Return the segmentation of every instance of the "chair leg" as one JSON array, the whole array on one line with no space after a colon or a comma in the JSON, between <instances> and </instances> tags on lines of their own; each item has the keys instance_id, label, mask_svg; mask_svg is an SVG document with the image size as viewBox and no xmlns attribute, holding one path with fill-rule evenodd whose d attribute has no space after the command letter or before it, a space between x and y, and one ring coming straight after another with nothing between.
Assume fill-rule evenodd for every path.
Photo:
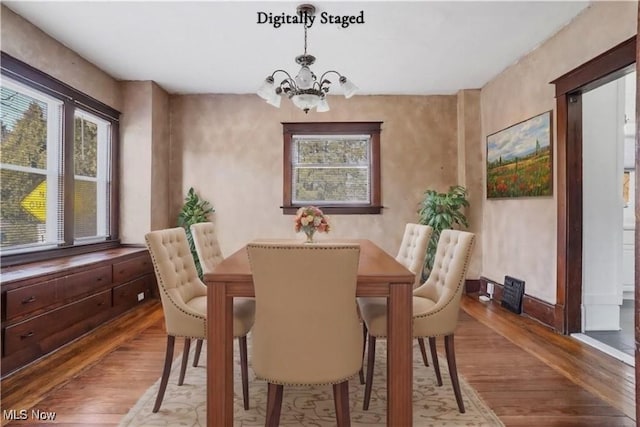
<instances>
[{"instance_id":1,"label":"chair leg","mask_svg":"<svg viewBox=\"0 0 640 427\"><path fill-rule=\"evenodd\" d=\"M283 385L268 383L267 402L267 410L265 423L265 427L279 427L280 414L283 396Z\"/></svg>"},{"instance_id":2,"label":"chair leg","mask_svg":"<svg viewBox=\"0 0 640 427\"><path fill-rule=\"evenodd\" d=\"M367 327L364 321L364 319L362 323L363 329L363 338L362 359L362 365L360 369L359 374L360 384L365 384L364 372L364 368L365 350L367 341L368 331Z\"/></svg>"},{"instance_id":3,"label":"chair leg","mask_svg":"<svg viewBox=\"0 0 640 427\"><path fill-rule=\"evenodd\" d=\"M166 389L173 359L174 346L175 342L175 337L168 334L167 339L167 343L164 366L158 393L152 412L156 413L159 411Z\"/></svg>"},{"instance_id":4,"label":"chair leg","mask_svg":"<svg viewBox=\"0 0 640 427\"><path fill-rule=\"evenodd\" d=\"M429 343L434 369L436 376L438 386L443 386L439 365L438 357L437 353L436 338L434 337L429 337Z\"/></svg>"},{"instance_id":5,"label":"chair leg","mask_svg":"<svg viewBox=\"0 0 640 427\"><path fill-rule=\"evenodd\" d=\"M247 351L247 340L246 335L242 337L238 337L239 348L241 369L242 386L243 392L243 397L244 409L247 410L249 409L249 402L248 379L248 374Z\"/></svg>"},{"instance_id":6,"label":"chair leg","mask_svg":"<svg viewBox=\"0 0 640 427\"><path fill-rule=\"evenodd\" d=\"M424 340L423 338L418 338L418 341L423 360L425 366L428 367L429 365L428 359L427 357L425 345Z\"/></svg>"},{"instance_id":7,"label":"chair leg","mask_svg":"<svg viewBox=\"0 0 640 427\"><path fill-rule=\"evenodd\" d=\"M336 413L337 427L350 427L350 418L348 386L348 380L338 384L333 384L334 400Z\"/></svg>"},{"instance_id":8,"label":"chair leg","mask_svg":"<svg viewBox=\"0 0 640 427\"><path fill-rule=\"evenodd\" d=\"M363 405L363 410L368 410L370 401L372 385L373 378L373 374L375 359L375 353L376 337L369 334L368 339L368 352L367 371L365 387L365 391Z\"/></svg>"},{"instance_id":9,"label":"chair leg","mask_svg":"<svg viewBox=\"0 0 640 427\"><path fill-rule=\"evenodd\" d=\"M188 358L190 347L191 339L189 338L185 338L184 344L184 348L183 352L182 359L180 374L179 378L178 385L179 386L183 385L187 366L188 362Z\"/></svg>"},{"instance_id":10,"label":"chair leg","mask_svg":"<svg viewBox=\"0 0 640 427\"><path fill-rule=\"evenodd\" d=\"M199 359L200 357L203 344L203 340L202 339L198 339L196 343L195 356L194 355L193 367L197 367L199 362Z\"/></svg>"},{"instance_id":11,"label":"chair leg","mask_svg":"<svg viewBox=\"0 0 640 427\"><path fill-rule=\"evenodd\" d=\"M453 387L456 399L460 413L465 413L465 409L461 394L457 371L455 356L454 343L454 335L450 334L445 336L445 347L446 355Z\"/></svg>"}]
</instances>

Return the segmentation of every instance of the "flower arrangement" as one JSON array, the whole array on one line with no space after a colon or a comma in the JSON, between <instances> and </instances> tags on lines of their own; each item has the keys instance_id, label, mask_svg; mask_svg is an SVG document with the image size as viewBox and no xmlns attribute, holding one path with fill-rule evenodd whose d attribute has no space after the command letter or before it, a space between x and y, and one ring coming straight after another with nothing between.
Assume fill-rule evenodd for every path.
<instances>
[{"instance_id":1,"label":"flower arrangement","mask_svg":"<svg viewBox=\"0 0 640 427\"><path fill-rule=\"evenodd\" d=\"M313 242L313 236L316 231L325 233L330 231L330 226L328 222L328 219L318 207L312 206L308 206L302 207L297 211L294 221L296 233L297 232L303 231L307 237L307 242Z\"/></svg>"}]
</instances>

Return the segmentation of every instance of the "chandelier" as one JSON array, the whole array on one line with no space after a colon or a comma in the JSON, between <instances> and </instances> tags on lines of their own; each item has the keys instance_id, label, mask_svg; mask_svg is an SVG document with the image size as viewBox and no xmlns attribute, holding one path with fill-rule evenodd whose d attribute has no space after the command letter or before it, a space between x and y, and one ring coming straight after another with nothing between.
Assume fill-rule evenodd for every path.
<instances>
[{"instance_id":1,"label":"chandelier","mask_svg":"<svg viewBox=\"0 0 640 427\"><path fill-rule=\"evenodd\" d=\"M295 106L301 109L306 113L313 108L318 112L325 112L330 110L327 100L327 96L331 83L326 77L332 73L337 75L346 99L352 97L359 88L344 76L333 70L327 71L318 79L309 67L317 60L313 55L307 54L307 17L315 15L315 6L308 4L304 4L297 7L297 12L303 22L304 30L304 53L296 57L296 61L301 67L296 77L292 78L290 74L283 70L279 69L266 78L264 82L256 93L268 103L278 108L280 107L281 97L283 93L292 101ZM275 83L275 75L282 72L285 77L277 86Z\"/></svg>"}]
</instances>

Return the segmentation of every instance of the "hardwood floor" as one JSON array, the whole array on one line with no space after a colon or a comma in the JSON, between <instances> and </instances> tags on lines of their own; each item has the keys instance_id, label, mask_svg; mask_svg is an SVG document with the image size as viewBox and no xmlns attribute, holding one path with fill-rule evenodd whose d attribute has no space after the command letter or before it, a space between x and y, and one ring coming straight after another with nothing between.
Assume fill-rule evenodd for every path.
<instances>
[{"instance_id":1,"label":"hardwood floor","mask_svg":"<svg viewBox=\"0 0 640 427\"><path fill-rule=\"evenodd\" d=\"M458 330L455 336L458 370L507 426L635 426L634 369L571 338L558 335L533 321L506 311L495 304L478 302L473 296L464 296ZM150 302L57 353L55 358L45 359L3 380L1 384L2 394L3 425L38 425L39 421L32 419L8 422L5 411L26 409L30 415L32 408L56 413L54 424L72 426L115 426L144 391L160 377L166 339L161 308L158 302ZM443 351L443 342L438 340L439 350ZM179 341L175 349L182 348Z\"/></svg>"}]
</instances>

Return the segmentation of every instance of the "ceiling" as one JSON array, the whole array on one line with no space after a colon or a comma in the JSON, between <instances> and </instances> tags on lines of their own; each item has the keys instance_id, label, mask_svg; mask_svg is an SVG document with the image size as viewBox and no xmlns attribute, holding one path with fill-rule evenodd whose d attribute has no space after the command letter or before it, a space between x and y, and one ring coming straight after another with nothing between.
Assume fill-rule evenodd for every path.
<instances>
[{"instance_id":1,"label":"ceiling","mask_svg":"<svg viewBox=\"0 0 640 427\"><path fill-rule=\"evenodd\" d=\"M284 69L295 76L299 67L293 59L303 51L303 25L289 24L276 28L268 23L258 24L258 12L293 15L299 2L189 1L2 1L5 5L115 78L121 80L153 80L170 93L254 93L267 75L278 69ZM344 74L360 88L359 94L451 94L460 89L479 88L558 31L586 7L590 2L540 1L488 1L338 2L314 2L318 15L324 12L330 15L358 15L363 11L365 23L342 28L337 24L320 23L320 15L308 32L308 52L318 58L311 68L318 76L331 68Z\"/></svg>"}]
</instances>

